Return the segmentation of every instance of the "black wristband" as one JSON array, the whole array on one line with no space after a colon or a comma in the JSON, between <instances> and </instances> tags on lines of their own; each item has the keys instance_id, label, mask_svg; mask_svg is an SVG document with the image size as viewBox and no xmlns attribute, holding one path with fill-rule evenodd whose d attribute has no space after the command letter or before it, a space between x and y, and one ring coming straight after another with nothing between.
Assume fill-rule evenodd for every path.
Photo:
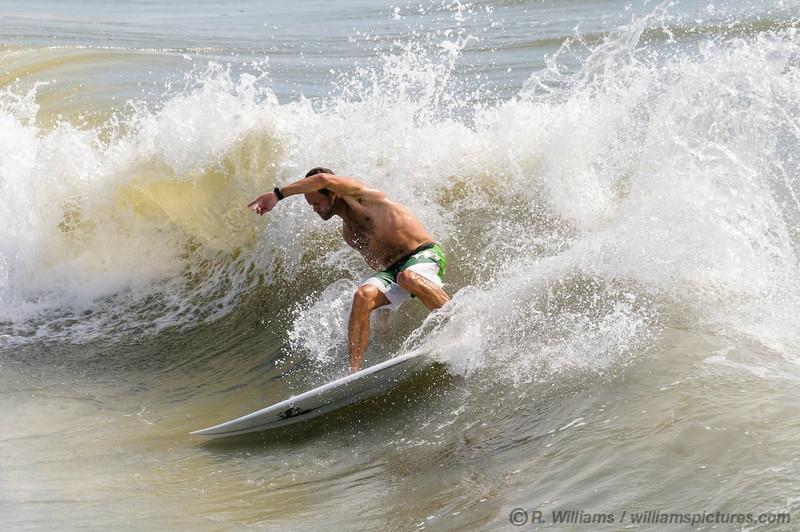
<instances>
[{"instance_id":1,"label":"black wristband","mask_svg":"<svg viewBox=\"0 0 800 532\"><path fill-rule=\"evenodd\" d=\"M280 188L279 187L275 187L273 190L273 192L276 196L278 200L279 201L284 199L284 196L280 190Z\"/></svg>"}]
</instances>

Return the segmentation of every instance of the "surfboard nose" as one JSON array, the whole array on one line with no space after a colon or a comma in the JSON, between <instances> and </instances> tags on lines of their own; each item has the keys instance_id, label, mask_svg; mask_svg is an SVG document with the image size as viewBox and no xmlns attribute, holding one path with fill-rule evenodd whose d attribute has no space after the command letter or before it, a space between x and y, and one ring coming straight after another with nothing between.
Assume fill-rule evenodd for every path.
<instances>
[{"instance_id":1,"label":"surfboard nose","mask_svg":"<svg viewBox=\"0 0 800 532\"><path fill-rule=\"evenodd\" d=\"M217 425L191 432L188 434L209 437L224 437L272 429L307 420L367 398L376 396L406 380L434 361L418 350L401 355L331 382L249 414Z\"/></svg>"}]
</instances>

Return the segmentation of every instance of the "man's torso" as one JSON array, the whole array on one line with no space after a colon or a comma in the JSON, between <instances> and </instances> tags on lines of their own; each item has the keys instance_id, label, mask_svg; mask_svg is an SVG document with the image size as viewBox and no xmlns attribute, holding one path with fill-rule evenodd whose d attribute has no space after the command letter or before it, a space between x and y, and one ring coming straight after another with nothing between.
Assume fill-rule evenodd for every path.
<instances>
[{"instance_id":1,"label":"man's torso","mask_svg":"<svg viewBox=\"0 0 800 532\"><path fill-rule=\"evenodd\" d=\"M342 197L348 207L347 211L343 216L343 236L346 242L360 253L372 268L380 269L390 265L424 243L433 241L432 237L415 216L404 206L386 199L360 202L355 197Z\"/></svg>"}]
</instances>

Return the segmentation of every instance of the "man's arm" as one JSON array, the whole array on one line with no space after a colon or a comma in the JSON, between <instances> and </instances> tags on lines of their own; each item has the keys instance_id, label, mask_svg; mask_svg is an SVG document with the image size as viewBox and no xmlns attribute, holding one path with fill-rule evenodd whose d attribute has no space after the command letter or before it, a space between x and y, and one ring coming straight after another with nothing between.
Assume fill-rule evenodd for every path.
<instances>
[{"instance_id":1,"label":"man's arm","mask_svg":"<svg viewBox=\"0 0 800 532\"><path fill-rule=\"evenodd\" d=\"M297 194L301 194L326 189L339 193L340 195L355 196L359 196L363 191L368 190L366 185L355 179L333 175L333 174L320 173L309 177L299 180L280 189L284 197Z\"/></svg>"},{"instance_id":2,"label":"man's arm","mask_svg":"<svg viewBox=\"0 0 800 532\"><path fill-rule=\"evenodd\" d=\"M279 189L280 193L284 197L327 189L344 196L352 196L358 199L375 196L384 195L380 191L368 188L365 184L355 179L323 173L319 173L299 180ZM249 204L248 208L261 215L272 210L279 200L274 192L268 192L260 196Z\"/></svg>"}]
</instances>

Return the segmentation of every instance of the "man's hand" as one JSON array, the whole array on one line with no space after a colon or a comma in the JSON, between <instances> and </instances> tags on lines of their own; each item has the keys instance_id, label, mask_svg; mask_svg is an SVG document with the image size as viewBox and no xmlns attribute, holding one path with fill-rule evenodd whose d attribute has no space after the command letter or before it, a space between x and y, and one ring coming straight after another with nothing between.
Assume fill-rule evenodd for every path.
<instances>
[{"instance_id":1,"label":"man's hand","mask_svg":"<svg viewBox=\"0 0 800 532\"><path fill-rule=\"evenodd\" d=\"M274 192L268 192L261 195L251 202L247 207L260 215L269 212L274 208L278 201L278 199Z\"/></svg>"}]
</instances>

